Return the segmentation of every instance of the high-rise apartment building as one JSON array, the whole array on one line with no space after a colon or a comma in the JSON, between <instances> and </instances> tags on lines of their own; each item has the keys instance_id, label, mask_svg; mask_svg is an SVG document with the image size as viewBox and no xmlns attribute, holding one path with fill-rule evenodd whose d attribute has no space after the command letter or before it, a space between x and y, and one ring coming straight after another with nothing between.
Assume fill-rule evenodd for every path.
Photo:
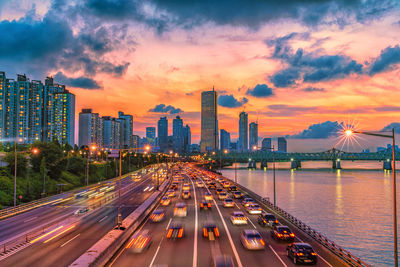
<instances>
[{"instance_id":1,"label":"high-rise apartment building","mask_svg":"<svg viewBox=\"0 0 400 267\"><path fill-rule=\"evenodd\" d=\"M260 148L264 151L271 151L272 149L272 139L270 138L264 138L262 141L262 148Z\"/></svg>"},{"instance_id":2,"label":"high-rise apartment building","mask_svg":"<svg viewBox=\"0 0 400 267\"><path fill-rule=\"evenodd\" d=\"M249 148L251 151L259 149L258 148L258 124L254 122L253 122L249 124Z\"/></svg>"},{"instance_id":3,"label":"high-rise apartment building","mask_svg":"<svg viewBox=\"0 0 400 267\"><path fill-rule=\"evenodd\" d=\"M287 152L287 142L285 138L283 137L278 137L278 151L281 152Z\"/></svg>"},{"instance_id":4,"label":"high-rise apartment building","mask_svg":"<svg viewBox=\"0 0 400 267\"><path fill-rule=\"evenodd\" d=\"M146 127L146 138L151 140L153 141L156 137L156 128L154 127Z\"/></svg>"},{"instance_id":5,"label":"high-rise apartment building","mask_svg":"<svg viewBox=\"0 0 400 267\"><path fill-rule=\"evenodd\" d=\"M118 113L118 118L121 124L121 139L120 137L121 144L123 148L132 148L133 146L133 142L132 138L133 132L133 117L132 115L124 114L124 112L120 111Z\"/></svg>"},{"instance_id":6,"label":"high-rise apartment building","mask_svg":"<svg viewBox=\"0 0 400 267\"><path fill-rule=\"evenodd\" d=\"M221 129L220 132L220 147L221 151L225 150L226 149L230 149L230 145L231 141L230 137L230 133L223 129Z\"/></svg>"},{"instance_id":7,"label":"high-rise apartment building","mask_svg":"<svg viewBox=\"0 0 400 267\"><path fill-rule=\"evenodd\" d=\"M239 115L239 145L238 150L242 152L244 152L248 150L248 114L244 112L241 112Z\"/></svg>"},{"instance_id":8,"label":"high-rise apartment building","mask_svg":"<svg viewBox=\"0 0 400 267\"><path fill-rule=\"evenodd\" d=\"M181 116L176 116L176 117L173 121L173 148L174 152L181 153L184 151L184 137L183 124L183 120L179 117Z\"/></svg>"},{"instance_id":9,"label":"high-rise apartment building","mask_svg":"<svg viewBox=\"0 0 400 267\"><path fill-rule=\"evenodd\" d=\"M120 145L120 140L121 140L120 136L121 132L120 131L121 127L120 122L115 118L108 116L104 116L102 117L103 121L103 147L108 148L118 149L121 148Z\"/></svg>"},{"instance_id":10,"label":"high-rise apartment building","mask_svg":"<svg viewBox=\"0 0 400 267\"><path fill-rule=\"evenodd\" d=\"M132 147L135 148L139 148L140 137L137 135L132 135L132 139L133 145Z\"/></svg>"},{"instance_id":11,"label":"high-rise apartment building","mask_svg":"<svg viewBox=\"0 0 400 267\"><path fill-rule=\"evenodd\" d=\"M92 113L92 109L83 109L79 114L79 137L78 143L79 147L84 146L89 146L94 144L98 147L103 147L103 136L102 138L103 130L103 121L100 117L98 113Z\"/></svg>"},{"instance_id":12,"label":"high-rise apartment building","mask_svg":"<svg viewBox=\"0 0 400 267\"><path fill-rule=\"evenodd\" d=\"M202 92L201 97L201 139L200 144L201 148L201 152L214 151L218 150L218 131L217 108L217 93L214 89L211 91L206 91Z\"/></svg>"},{"instance_id":13,"label":"high-rise apartment building","mask_svg":"<svg viewBox=\"0 0 400 267\"><path fill-rule=\"evenodd\" d=\"M157 129L158 144L160 148L161 153L162 152L167 152L168 148L168 121L166 117L162 117L158 120Z\"/></svg>"}]
</instances>

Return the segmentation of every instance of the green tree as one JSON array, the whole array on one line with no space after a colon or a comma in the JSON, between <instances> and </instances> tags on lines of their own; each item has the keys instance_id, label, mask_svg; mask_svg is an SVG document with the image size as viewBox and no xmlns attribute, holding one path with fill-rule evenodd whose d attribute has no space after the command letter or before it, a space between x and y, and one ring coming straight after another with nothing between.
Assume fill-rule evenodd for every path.
<instances>
[{"instance_id":1,"label":"green tree","mask_svg":"<svg viewBox=\"0 0 400 267\"><path fill-rule=\"evenodd\" d=\"M26 175L28 166L28 160L25 154L19 153L17 151L17 176L23 177ZM7 168L9 173L13 175L14 175L15 169L15 153L13 152L8 152L3 159L3 161L7 163Z\"/></svg>"},{"instance_id":2,"label":"green tree","mask_svg":"<svg viewBox=\"0 0 400 267\"><path fill-rule=\"evenodd\" d=\"M65 169L67 161L63 154L62 148L57 141L53 141L49 143L38 142L34 143L34 147L38 148L39 152L35 155L32 155L31 158L32 167L35 172L40 172L40 168L43 156L46 160L46 168L48 171L48 175L52 178L56 180L60 178L61 172Z\"/></svg>"}]
</instances>

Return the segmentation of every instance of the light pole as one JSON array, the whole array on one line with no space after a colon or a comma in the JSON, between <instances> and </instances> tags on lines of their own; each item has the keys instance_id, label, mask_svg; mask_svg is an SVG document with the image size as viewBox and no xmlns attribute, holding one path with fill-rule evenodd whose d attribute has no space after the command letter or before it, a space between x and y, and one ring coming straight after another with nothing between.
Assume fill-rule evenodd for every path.
<instances>
[{"instance_id":1,"label":"light pole","mask_svg":"<svg viewBox=\"0 0 400 267\"><path fill-rule=\"evenodd\" d=\"M384 134L370 133L372 132L357 131L352 129L348 129L344 130L344 134L348 137L352 136L354 134L361 134L379 137L388 138L392 139L392 149L393 171L393 219L394 241L394 255L395 267L398 267L398 250L397 223L397 203L396 176L395 155L395 132L393 127L391 133L391 135Z\"/></svg>"},{"instance_id":2,"label":"light pole","mask_svg":"<svg viewBox=\"0 0 400 267\"><path fill-rule=\"evenodd\" d=\"M89 184L89 172L90 162L91 150L95 151L97 149L96 145L93 144L89 147L88 152L87 164L86 181L86 186L90 185Z\"/></svg>"}]
</instances>

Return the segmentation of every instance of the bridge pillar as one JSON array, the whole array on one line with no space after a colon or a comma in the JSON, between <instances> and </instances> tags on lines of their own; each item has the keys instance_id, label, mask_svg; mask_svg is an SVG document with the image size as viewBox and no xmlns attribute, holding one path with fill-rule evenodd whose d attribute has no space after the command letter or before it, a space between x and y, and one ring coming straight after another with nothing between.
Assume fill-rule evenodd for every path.
<instances>
[{"instance_id":1,"label":"bridge pillar","mask_svg":"<svg viewBox=\"0 0 400 267\"><path fill-rule=\"evenodd\" d=\"M301 161L299 160L296 161L297 167L297 169L301 169Z\"/></svg>"},{"instance_id":2,"label":"bridge pillar","mask_svg":"<svg viewBox=\"0 0 400 267\"><path fill-rule=\"evenodd\" d=\"M341 164L340 160L336 159L338 160L333 160L332 163L332 169L341 169Z\"/></svg>"},{"instance_id":3,"label":"bridge pillar","mask_svg":"<svg viewBox=\"0 0 400 267\"><path fill-rule=\"evenodd\" d=\"M291 169L297 169L298 165L297 167L297 161L291 161Z\"/></svg>"},{"instance_id":4,"label":"bridge pillar","mask_svg":"<svg viewBox=\"0 0 400 267\"><path fill-rule=\"evenodd\" d=\"M392 170L392 165L390 161L384 161L383 164L383 169L386 170Z\"/></svg>"},{"instance_id":5,"label":"bridge pillar","mask_svg":"<svg viewBox=\"0 0 400 267\"><path fill-rule=\"evenodd\" d=\"M341 161L339 161L341 160L337 161L336 165L336 169L342 169L341 166Z\"/></svg>"},{"instance_id":6,"label":"bridge pillar","mask_svg":"<svg viewBox=\"0 0 400 267\"><path fill-rule=\"evenodd\" d=\"M246 168L251 169L252 167L252 162L250 161L249 160L248 167Z\"/></svg>"}]
</instances>

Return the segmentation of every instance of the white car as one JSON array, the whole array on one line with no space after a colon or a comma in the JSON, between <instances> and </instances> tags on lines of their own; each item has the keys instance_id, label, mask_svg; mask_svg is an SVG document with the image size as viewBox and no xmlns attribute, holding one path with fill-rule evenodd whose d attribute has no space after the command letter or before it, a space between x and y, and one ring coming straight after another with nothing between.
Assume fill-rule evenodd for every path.
<instances>
[{"instance_id":1,"label":"white car","mask_svg":"<svg viewBox=\"0 0 400 267\"><path fill-rule=\"evenodd\" d=\"M234 201L230 198L226 198L223 203L223 206L226 207L234 207L235 205Z\"/></svg>"},{"instance_id":2,"label":"white car","mask_svg":"<svg viewBox=\"0 0 400 267\"><path fill-rule=\"evenodd\" d=\"M82 208L74 212L74 214L78 216L88 212L89 210L89 208L87 207L83 208Z\"/></svg>"},{"instance_id":3,"label":"white car","mask_svg":"<svg viewBox=\"0 0 400 267\"><path fill-rule=\"evenodd\" d=\"M187 207L185 203L178 203L175 205L174 212L174 216L179 217L186 217L187 215Z\"/></svg>"},{"instance_id":4,"label":"white car","mask_svg":"<svg viewBox=\"0 0 400 267\"><path fill-rule=\"evenodd\" d=\"M221 200L223 200L227 198L228 198L228 194L226 192L222 192L218 194L218 198Z\"/></svg>"},{"instance_id":5,"label":"white car","mask_svg":"<svg viewBox=\"0 0 400 267\"><path fill-rule=\"evenodd\" d=\"M261 214L262 212L262 211L261 207L257 204L250 204L246 209L249 214Z\"/></svg>"},{"instance_id":6,"label":"white car","mask_svg":"<svg viewBox=\"0 0 400 267\"><path fill-rule=\"evenodd\" d=\"M184 191L189 191L190 190L190 186L189 183L184 183L182 189Z\"/></svg>"},{"instance_id":7,"label":"white car","mask_svg":"<svg viewBox=\"0 0 400 267\"><path fill-rule=\"evenodd\" d=\"M197 187L201 188L205 187L204 186L203 182L199 181L196 182Z\"/></svg>"},{"instance_id":8,"label":"white car","mask_svg":"<svg viewBox=\"0 0 400 267\"><path fill-rule=\"evenodd\" d=\"M213 200L213 197L211 193L207 192L204 194L204 196L205 200L209 201Z\"/></svg>"},{"instance_id":9,"label":"white car","mask_svg":"<svg viewBox=\"0 0 400 267\"><path fill-rule=\"evenodd\" d=\"M231 216L230 218L233 225L247 225L248 223L248 219L244 214L243 212L239 211L235 211Z\"/></svg>"}]
</instances>

